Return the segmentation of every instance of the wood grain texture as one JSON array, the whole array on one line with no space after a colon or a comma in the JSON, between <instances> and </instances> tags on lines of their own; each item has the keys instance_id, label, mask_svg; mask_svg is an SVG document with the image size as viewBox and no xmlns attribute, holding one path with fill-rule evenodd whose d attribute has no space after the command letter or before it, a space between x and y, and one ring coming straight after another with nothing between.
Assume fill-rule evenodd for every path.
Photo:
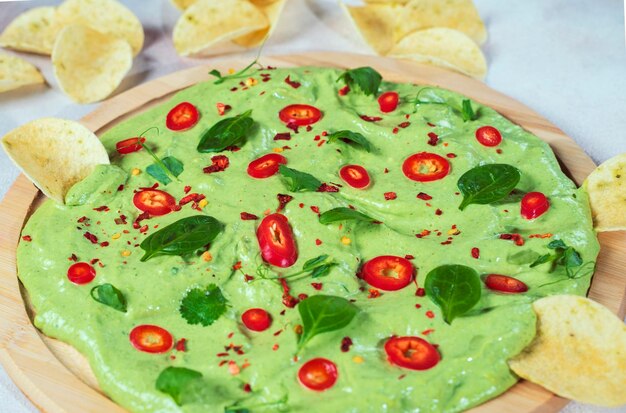
<instances>
[{"instance_id":1,"label":"wood grain texture","mask_svg":"<svg viewBox=\"0 0 626 413\"><path fill-rule=\"evenodd\" d=\"M0 360L9 374L19 387L42 412L69 412L121 413L125 411L101 393L85 359L70 346L40 334L32 324L29 315L28 298L17 277L15 252L22 226L42 199L40 193L22 174L7 194L0 207L0 221L4 227L0 234ZM478 81L459 74L434 67L379 57L339 53L319 52L305 54L262 58L262 64L281 67L300 66L320 66L344 68L369 65L381 72L386 80L437 85L462 93L495 109L508 118L548 142L561 162L564 171L579 185L595 167L593 161L564 133L538 114L522 104L495 91ZM245 66L248 62L241 59L216 61L211 67L199 66L156 79L116 96L105 102L80 121L99 135L127 117L141 112L166 99L178 90L210 78L208 71L214 68L226 70ZM600 233L601 251L589 296L623 318L626 308L626 236L624 232ZM531 383L520 382L503 395L471 410L482 413L524 413L557 412L569 402Z\"/></svg>"}]
</instances>

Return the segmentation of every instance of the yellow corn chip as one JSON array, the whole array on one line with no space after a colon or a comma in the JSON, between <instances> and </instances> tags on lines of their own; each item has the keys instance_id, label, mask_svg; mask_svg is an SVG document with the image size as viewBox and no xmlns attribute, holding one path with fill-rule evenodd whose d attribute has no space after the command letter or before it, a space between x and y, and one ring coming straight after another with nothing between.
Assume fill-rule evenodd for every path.
<instances>
[{"instance_id":1,"label":"yellow corn chip","mask_svg":"<svg viewBox=\"0 0 626 413\"><path fill-rule=\"evenodd\" d=\"M394 46L394 29L397 19L401 18L403 9L400 5L394 4L382 4L368 5L361 7L354 7L341 3L348 16L365 42L377 53L383 55L387 54Z\"/></svg>"},{"instance_id":2,"label":"yellow corn chip","mask_svg":"<svg viewBox=\"0 0 626 413\"><path fill-rule=\"evenodd\" d=\"M178 8L182 10L184 10L186 9L193 4L196 0L171 0L174 5Z\"/></svg>"},{"instance_id":3,"label":"yellow corn chip","mask_svg":"<svg viewBox=\"0 0 626 413\"><path fill-rule=\"evenodd\" d=\"M28 62L18 57L0 52L0 92L4 92L28 85L39 84L45 83L45 80L37 68Z\"/></svg>"},{"instance_id":4,"label":"yellow corn chip","mask_svg":"<svg viewBox=\"0 0 626 413\"><path fill-rule=\"evenodd\" d=\"M55 7L38 7L26 11L15 18L5 29L0 36L0 45L4 47L11 48L17 50L48 55L51 54L52 48L59 28L56 22Z\"/></svg>"},{"instance_id":5,"label":"yellow corn chip","mask_svg":"<svg viewBox=\"0 0 626 413\"><path fill-rule=\"evenodd\" d=\"M281 0L269 2L262 4L256 4L256 1L252 0L252 3L256 5L259 10L265 15L269 22L269 27L248 34L234 39L235 43L248 48L259 46L266 38L269 38L274 30L287 0Z\"/></svg>"},{"instance_id":6,"label":"yellow corn chip","mask_svg":"<svg viewBox=\"0 0 626 413\"><path fill-rule=\"evenodd\" d=\"M583 185L588 194L592 212L594 226L597 231L613 231L626 230L626 154L622 154L614 157L603 163L598 167L588 176Z\"/></svg>"}]
</instances>

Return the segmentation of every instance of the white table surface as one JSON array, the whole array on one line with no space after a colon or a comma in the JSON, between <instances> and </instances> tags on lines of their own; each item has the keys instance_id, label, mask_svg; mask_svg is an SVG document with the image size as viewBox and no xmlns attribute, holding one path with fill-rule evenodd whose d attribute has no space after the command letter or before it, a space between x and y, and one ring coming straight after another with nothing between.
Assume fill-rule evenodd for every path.
<instances>
[{"instance_id":1,"label":"white table surface","mask_svg":"<svg viewBox=\"0 0 626 413\"><path fill-rule=\"evenodd\" d=\"M490 65L486 84L532 107L567 133L598 163L626 151L626 58L623 2L619 0L475 0L489 33L489 39L482 47ZM276 31L265 47L265 55L317 50L329 50L371 54L371 50L352 32L351 27L334 0L289 0ZM179 12L165 0L122 0L142 21L146 34L144 49L136 59L132 70L118 91L122 91L151 79L194 65L206 64L211 60L181 58L175 53L171 40L171 31ZM76 105L58 90L48 57L19 54L41 69L50 85L0 94L0 135L32 119L49 116L77 119L94 109L95 105ZM0 413L37 413L36 409L14 385L0 366ZM34 6L59 4L60 0L9 2L0 0L0 31L21 11ZM4 195L19 172L0 150L0 198ZM626 412L626 407L606 409L571 403L562 411L568 413L589 412L606 413Z\"/></svg>"}]
</instances>

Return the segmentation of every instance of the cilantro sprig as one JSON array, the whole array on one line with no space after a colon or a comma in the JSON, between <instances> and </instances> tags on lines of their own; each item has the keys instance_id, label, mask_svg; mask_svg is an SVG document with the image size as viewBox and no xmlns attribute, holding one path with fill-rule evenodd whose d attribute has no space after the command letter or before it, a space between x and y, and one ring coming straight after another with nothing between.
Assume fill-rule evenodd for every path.
<instances>
[{"instance_id":1,"label":"cilantro sprig","mask_svg":"<svg viewBox=\"0 0 626 413\"><path fill-rule=\"evenodd\" d=\"M377 94L383 77L377 71L370 67L361 67L358 68L347 70L341 74L337 80L338 81L342 80L345 84L349 86L351 90L361 91L364 95L373 95Z\"/></svg>"},{"instance_id":2,"label":"cilantro sprig","mask_svg":"<svg viewBox=\"0 0 626 413\"><path fill-rule=\"evenodd\" d=\"M221 290L216 284L211 284L204 289L200 288L195 288L189 291L182 300L179 309L181 315L190 325L200 324L205 327L211 325L221 317L226 311L227 307L227 303L226 299L223 295Z\"/></svg>"}]
</instances>

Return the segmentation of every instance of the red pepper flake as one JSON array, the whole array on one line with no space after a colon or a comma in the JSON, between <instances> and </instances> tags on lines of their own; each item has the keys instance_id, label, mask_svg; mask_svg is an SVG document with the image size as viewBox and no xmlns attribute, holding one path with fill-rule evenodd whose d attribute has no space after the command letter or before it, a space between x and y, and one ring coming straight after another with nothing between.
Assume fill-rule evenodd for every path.
<instances>
[{"instance_id":1,"label":"red pepper flake","mask_svg":"<svg viewBox=\"0 0 626 413\"><path fill-rule=\"evenodd\" d=\"M439 216L443 214L443 211L442 210L438 208L437 210L436 208L435 214Z\"/></svg>"},{"instance_id":2,"label":"red pepper flake","mask_svg":"<svg viewBox=\"0 0 626 413\"><path fill-rule=\"evenodd\" d=\"M216 104L217 110L219 115L222 116L228 111L232 108L231 105L226 104L217 102L219 103Z\"/></svg>"},{"instance_id":3,"label":"red pepper flake","mask_svg":"<svg viewBox=\"0 0 626 413\"><path fill-rule=\"evenodd\" d=\"M402 380L403 379L406 377L406 374L400 374L402 375L398 376L398 380Z\"/></svg>"},{"instance_id":4,"label":"red pepper flake","mask_svg":"<svg viewBox=\"0 0 626 413\"><path fill-rule=\"evenodd\" d=\"M423 335L428 335L434 332L436 330L432 329L427 329L423 331L420 333Z\"/></svg>"},{"instance_id":5,"label":"red pepper flake","mask_svg":"<svg viewBox=\"0 0 626 413\"><path fill-rule=\"evenodd\" d=\"M97 244L98 243L98 239L95 235L90 233L91 232L85 232L83 236L87 239L93 244Z\"/></svg>"},{"instance_id":6,"label":"red pepper flake","mask_svg":"<svg viewBox=\"0 0 626 413\"><path fill-rule=\"evenodd\" d=\"M279 349L279 345L278 344L274 344L272 348L273 351L277 351Z\"/></svg>"},{"instance_id":7,"label":"red pepper flake","mask_svg":"<svg viewBox=\"0 0 626 413\"><path fill-rule=\"evenodd\" d=\"M105 242L101 242L100 245L102 247L106 247L110 245L108 241L103 241Z\"/></svg>"},{"instance_id":8,"label":"red pepper flake","mask_svg":"<svg viewBox=\"0 0 626 413\"><path fill-rule=\"evenodd\" d=\"M311 206L310 209L315 213L318 215L320 215L320 210L318 206Z\"/></svg>"},{"instance_id":9,"label":"red pepper flake","mask_svg":"<svg viewBox=\"0 0 626 413\"><path fill-rule=\"evenodd\" d=\"M225 360L223 360L217 365L220 367L221 367L227 363L229 361Z\"/></svg>"},{"instance_id":10,"label":"red pepper flake","mask_svg":"<svg viewBox=\"0 0 626 413\"><path fill-rule=\"evenodd\" d=\"M399 132L399 128L398 127L394 127L392 131L393 134L397 134Z\"/></svg>"},{"instance_id":11,"label":"red pepper flake","mask_svg":"<svg viewBox=\"0 0 626 413\"><path fill-rule=\"evenodd\" d=\"M274 141L283 140L290 140L291 138L291 133L287 132L283 132L285 133L278 133L273 137Z\"/></svg>"},{"instance_id":12,"label":"red pepper flake","mask_svg":"<svg viewBox=\"0 0 626 413\"><path fill-rule=\"evenodd\" d=\"M218 155L211 157L212 165L203 168L203 172L207 174L223 171L228 168L229 164L229 158L223 155Z\"/></svg>"},{"instance_id":13,"label":"red pepper flake","mask_svg":"<svg viewBox=\"0 0 626 413\"><path fill-rule=\"evenodd\" d=\"M242 388L243 391L247 393L250 393L252 390L251 385L249 383L245 383Z\"/></svg>"},{"instance_id":14,"label":"red pepper flake","mask_svg":"<svg viewBox=\"0 0 626 413\"><path fill-rule=\"evenodd\" d=\"M23 237L22 235L22 240L27 241L25 242L30 242L32 241L32 237L29 235L24 235Z\"/></svg>"},{"instance_id":15,"label":"red pepper flake","mask_svg":"<svg viewBox=\"0 0 626 413\"><path fill-rule=\"evenodd\" d=\"M279 203L279 205L276 211L277 212L281 212L289 202L293 200L293 197L287 194L277 194L277 198Z\"/></svg>"},{"instance_id":16,"label":"red pepper flake","mask_svg":"<svg viewBox=\"0 0 626 413\"><path fill-rule=\"evenodd\" d=\"M234 336L234 332L230 332L227 336L228 339L230 339Z\"/></svg>"},{"instance_id":17,"label":"red pepper flake","mask_svg":"<svg viewBox=\"0 0 626 413\"><path fill-rule=\"evenodd\" d=\"M187 340L184 338L180 338L182 339L178 340L175 346L175 349L178 351L183 352L187 351L186 342Z\"/></svg>"},{"instance_id":18,"label":"red pepper flake","mask_svg":"<svg viewBox=\"0 0 626 413\"><path fill-rule=\"evenodd\" d=\"M241 220L257 220L258 218L258 216L247 212L241 212L240 215Z\"/></svg>"},{"instance_id":19,"label":"red pepper flake","mask_svg":"<svg viewBox=\"0 0 626 413\"><path fill-rule=\"evenodd\" d=\"M389 169L388 168L384 168L384 171L382 171L386 174L389 173Z\"/></svg>"},{"instance_id":20,"label":"red pepper flake","mask_svg":"<svg viewBox=\"0 0 626 413\"><path fill-rule=\"evenodd\" d=\"M284 81L289 85L295 89L299 88L301 85L301 83L290 79L290 75L288 75L285 79Z\"/></svg>"},{"instance_id":21,"label":"red pepper flake","mask_svg":"<svg viewBox=\"0 0 626 413\"><path fill-rule=\"evenodd\" d=\"M449 239L440 243L442 245L449 245L453 242Z\"/></svg>"},{"instance_id":22,"label":"red pepper flake","mask_svg":"<svg viewBox=\"0 0 626 413\"><path fill-rule=\"evenodd\" d=\"M502 152L502 149L498 148L497 150L496 148L496 153L501 154L502 154L503 150Z\"/></svg>"},{"instance_id":23,"label":"red pepper flake","mask_svg":"<svg viewBox=\"0 0 626 413\"><path fill-rule=\"evenodd\" d=\"M550 238L554 235L551 233L547 233L543 234L533 234L529 235L529 238L542 238L540 239L546 238Z\"/></svg>"},{"instance_id":24,"label":"red pepper flake","mask_svg":"<svg viewBox=\"0 0 626 413\"><path fill-rule=\"evenodd\" d=\"M235 263L232 268L235 271L237 271L241 269L242 268L242 264L241 261L239 261Z\"/></svg>"},{"instance_id":25,"label":"red pepper flake","mask_svg":"<svg viewBox=\"0 0 626 413\"><path fill-rule=\"evenodd\" d=\"M316 245L318 246L322 245L322 241L320 239L316 239L315 242Z\"/></svg>"},{"instance_id":26,"label":"red pepper flake","mask_svg":"<svg viewBox=\"0 0 626 413\"><path fill-rule=\"evenodd\" d=\"M311 285L314 289L319 291L320 290L323 288L323 283L311 283Z\"/></svg>"},{"instance_id":27,"label":"red pepper flake","mask_svg":"<svg viewBox=\"0 0 626 413\"><path fill-rule=\"evenodd\" d=\"M399 124L398 123L398 127L403 128L407 128L411 123L407 121L406 121L404 122L403 122Z\"/></svg>"},{"instance_id":28,"label":"red pepper flake","mask_svg":"<svg viewBox=\"0 0 626 413\"><path fill-rule=\"evenodd\" d=\"M93 208L94 211L100 212L105 211L103 212L107 212L111 209L107 208L109 207L104 205L96 208Z\"/></svg>"},{"instance_id":29,"label":"red pepper flake","mask_svg":"<svg viewBox=\"0 0 626 413\"><path fill-rule=\"evenodd\" d=\"M418 288L417 289L415 295L421 297L425 296L425 289L420 287Z\"/></svg>"},{"instance_id":30,"label":"red pepper flake","mask_svg":"<svg viewBox=\"0 0 626 413\"><path fill-rule=\"evenodd\" d=\"M342 340L340 348L342 352L348 352L353 343L351 339L352 338L345 336Z\"/></svg>"},{"instance_id":31,"label":"red pepper flake","mask_svg":"<svg viewBox=\"0 0 626 413\"><path fill-rule=\"evenodd\" d=\"M453 153L450 153L446 154L446 157L451 158L456 158L457 156L457 155Z\"/></svg>"},{"instance_id":32,"label":"red pepper flake","mask_svg":"<svg viewBox=\"0 0 626 413\"><path fill-rule=\"evenodd\" d=\"M413 255L407 254L404 258L408 260L411 260L415 258Z\"/></svg>"},{"instance_id":33,"label":"red pepper flake","mask_svg":"<svg viewBox=\"0 0 626 413\"><path fill-rule=\"evenodd\" d=\"M394 192L385 192L384 195L385 200L395 200L397 198L397 194Z\"/></svg>"},{"instance_id":34,"label":"red pepper flake","mask_svg":"<svg viewBox=\"0 0 626 413\"><path fill-rule=\"evenodd\" d=\"M120 214L119 218L115 218L114 221L117 225L123 225L127 224L127 218L125 215L121 214Z\"/></svg>"},{"instance_id":35,"label":"red pepper flake","mask_svg":"<svg viewBox=\"0 0 626 413\"><path fill-rule=\"evenodd\" d=\"M240 369L235 362L231 360L231 361L228 362L228 369L230 374L233 375L237 375L240 373Z\"/></svg>"},{"instance_id":36,"label":"red pepper flake","mask_svg":"<svg viewBox=\"0 0 626 413\"><path fill-rule=\"evenodd\" d=\"M433 132L429 132L427 136L429 137L429 139L427 143L432 146L436 146L439 140L438 135Z\"/></svg>"},{"instance_id":37,"label":"red pepper flake","mask_svg":"<svg viewBox=\"0 0 626 413\"><path fill-rule=\"evenodd\" d=\"M273 336L278 336L283 332L282 328L281 330L279 330L273 333Z\"/></svg>"},{"instance_id":38,"label":"red pepper flake","mask_svg":"<svg viewBox=\"0 0 626 413\"><path fill-rule=\"evenodd\" d=\"M380 297L381 294L380 291L374 288L370 288L368 291L369 293L368 298L376 298Z\"/></svg>"},{"instance_id":39,"label":"red pepper flake","mask_svg":"<svg viewBox=\"0 0 626 413\"><path fill-rule=\"evenodd\" d=\"M339 89L338 94L339 96L343 96L347 95L350 91L350 89L348 85L345 85L343 88Z\"/></svg>"},{"instance_id":40,"label":"red pepper flake","mask_svg":"<svg viewBox=\"0 0 626 413\"><path fill-rule=\"evenodd\" d=\"M133 223L133 228L138 229L140 228L140 222L146 219L149 219L150 217L149 213L147 212L142 212L135 220Z\"/></svg>"},{"instance_id":41,"label":"red pepper flake","mask_svg":"<svg viewBox=\"0 0 626 413\"><path fill-rule=\"evenodd\" d=\"M304 208L304 203L299 203L299 206L301 209Z\"/></svg>"},{"instance_id":42,"label":"red pepper flake","mask_svg":"<svg viewBox=\"0 0 626 413\"><path fill-rule=\"evenodd\" d=\"M300 293L299 295L298 293L298 299L301 300L301 301L306 299L307 297L308 299L308 295L304 293Z\"/></svg>"},{"instance_id":43,"label":"red pepper flake","mask_svg":"<svg viewBox=\"0 0 626 413\"><path fill-rule=\"evenodd\" d=\"M288 122L286 125L286 127L294 131L295 134L300 133L298 132L299 126L294 122Z\"/></svg>"},{"instance_id":44,"label":"red pepper flake","mask_svg":"<svg viewBox=\"0 0 626 413\"><path fill-rule=\"evenodd\" d=\"M74 253L67 259L74 262L78 262L78 257Z\"/></svg>"},{"instance_id":45,"label":"red pepper flake","mask_svg":"<svg viewBox=\"0 0 626 413\"><path fill-rule=\"evenodd\" d=\"M97 264L100 260L97 258L92 258L94 259L90 260L90 264L93 265Z\"/></svg>"},{"instance_id":46,"label":"red pepper flake","mask_svg":"<svg viewBox=\"0 0 626 413\"><path fill-rule=\"evenodd\" d=\"M339 192L339 188L333 185L330 185L326 183L323 183L317 190L317 192Z\"/></svg>"},{"instance_id":47,"label":"red pepper flake","mask_svg":"<svg viewBox=\"0 0 626 413\"><path fill-rule=\"evenodd\" d=\"M417 238L422 238L427 236L431 234L431 231L426 229L423 229L421 233L417 234L416 235Z\"/></svg>"},{"instance_id":48,"label":"red pepper flake","mask_svg":"<svg viewBox=\"0 0 626 413\"><path fill-rule=\"evenodd\" d=\"M425 313L425 314L428 318L432 318L431 319L435 317L435 315L432 310L431 312L430 310Z\"/></svg>"},{"instance_id":49,"label":"red pepper flake","mask_svg":"<svg viewBox=\"0 0 626 413\"><path fill-rule=\"evenodd\" d=\"M244 280L246 283L251 281L254 280L254 277L247 274L244 274Z\"/></svg>"},{"instance_id":50,"label":"red pepper flake","mask_svg":"<svg viewBox=\"0 0 626 413\"><path fill-rule=\"evenodd\" d=\"M516 246L522 246L524 245L524 241L523 237L519 234L515 233L511 234L500 234L500 239L507 240L513 240Z\"/></svg>"},{"instance_id":51,"label":"red pepper flake","mask_svg":"<svg viewBox=\"0 0 626 413\"><path fill-rule=\"evenodd\" d=\"M188 185L187 184L184 188L184 192L185 194L189 193L192 187Z\"/></svg>"},{"instance_id":52,"label":"red pepper flake","mask_svg":"<svg viewBox=\"0 0 626 413\"><path fill-rule=\"evenodd\" d=\"M140 233L144 233L148 231L149 228L148 225L143 225L139 230Z\"/></svg>"},{"instance_id":53,"label":"red pepper flake","mask_svg":"<svg viewBox=\"0 0 626 413\"><path fill-rule=\"evenodd\" d=\"M85 222L89 220L90 219L85 216L80 217L77 221L77 223L81 223Z\"/></svg>"},{"instance_id":54,"label":"red pepper flake","mask_svg":"<svg viewBox=\"0 0 626 413\"><path fill-rule=\"evenodd\" d=\"M415 308L418 309L420 309L422 307L421 304L415 304Z\"/></svg>"},{"instance_id":55,"label":"red pepper flake","mask_svg":"<svg viewBox=\"0 0 626 413\"><path fill-rule=\"evenodd\" d=\"M317 145L319 147L320 147L327 142L325 141L327 140L323 140L323 139L319 141Z\"/></svg>"},{"instance_id":56,"label":"red pepper flake","mask_svg":"<svg viewBox=\"0 0 626 413\"><path fill-rule=\"evenodd\" d=\"M480 255L480 251L479 248L475 247L474 246L471 250L471 256L475 259L479 259Z\"/></svg>"},{"instance_id":57,"label":"red pepper flake","mask_svg":"<svg viewBox=\"0 0 626 413\"><path fill-rule=\"evenodd\" d=\"M191 202L193 202L197 203L206 198L206 196L202 194L194 193L182 197L178 204L181 206L183 206Z\"/></svg>"},{"instance_id":58,"label":"red pepper flake","mask_svg":"<svg viewBox=\"0 0 626 413\"><path fill-rule=\"evenodd\" d=\"M432 199L432 196L429 195L423 192L420 192L417 196L417 198L423 200L427 201Z\"/></svg>"},{"instance_id":59,"label":"red pepper flake","mask_svg":"<svg viewBox=\"0 0 626 413\"><path fill-rule=\"evenodd\" d=\"M122 184L118 186L117 191L123 191L125 186L123 185L125 184Z\"/></svg>"},{"instance_id":60,"label":"red pepper flake","mask_svg":"<svg viewBox=\"0 0 626 413\"><path fill-rule=\"evenodd\" d=\"M431 127L435 127L436 125L430 122L427 122L427 125Z\"/></svg>"},{"instance_id":61,"label":"red pepper flake","mask_svg":"<svg viewBox=\"0 0 626 413\"><path fill-rule=\"evenodd\" d=\"M360 118L368 122L375 122L379 121L383 119L382 117L374 116L360 115Z\"/></svg>"},{"instance_id":62,"label":"red pepper flake","mask_svg":"<svg viewBox=\"0 0 626 413\"><path fill-rule=\"evenodd\" d=\"M286 280L283 278L279 278L279 282L280 282L283 289L283 296L282 301L285 306L289 308L293 308L294 307L298 304L299 300L291 295L290 294L290 289L288 285Z\"/></svg>"}]
</instances>

